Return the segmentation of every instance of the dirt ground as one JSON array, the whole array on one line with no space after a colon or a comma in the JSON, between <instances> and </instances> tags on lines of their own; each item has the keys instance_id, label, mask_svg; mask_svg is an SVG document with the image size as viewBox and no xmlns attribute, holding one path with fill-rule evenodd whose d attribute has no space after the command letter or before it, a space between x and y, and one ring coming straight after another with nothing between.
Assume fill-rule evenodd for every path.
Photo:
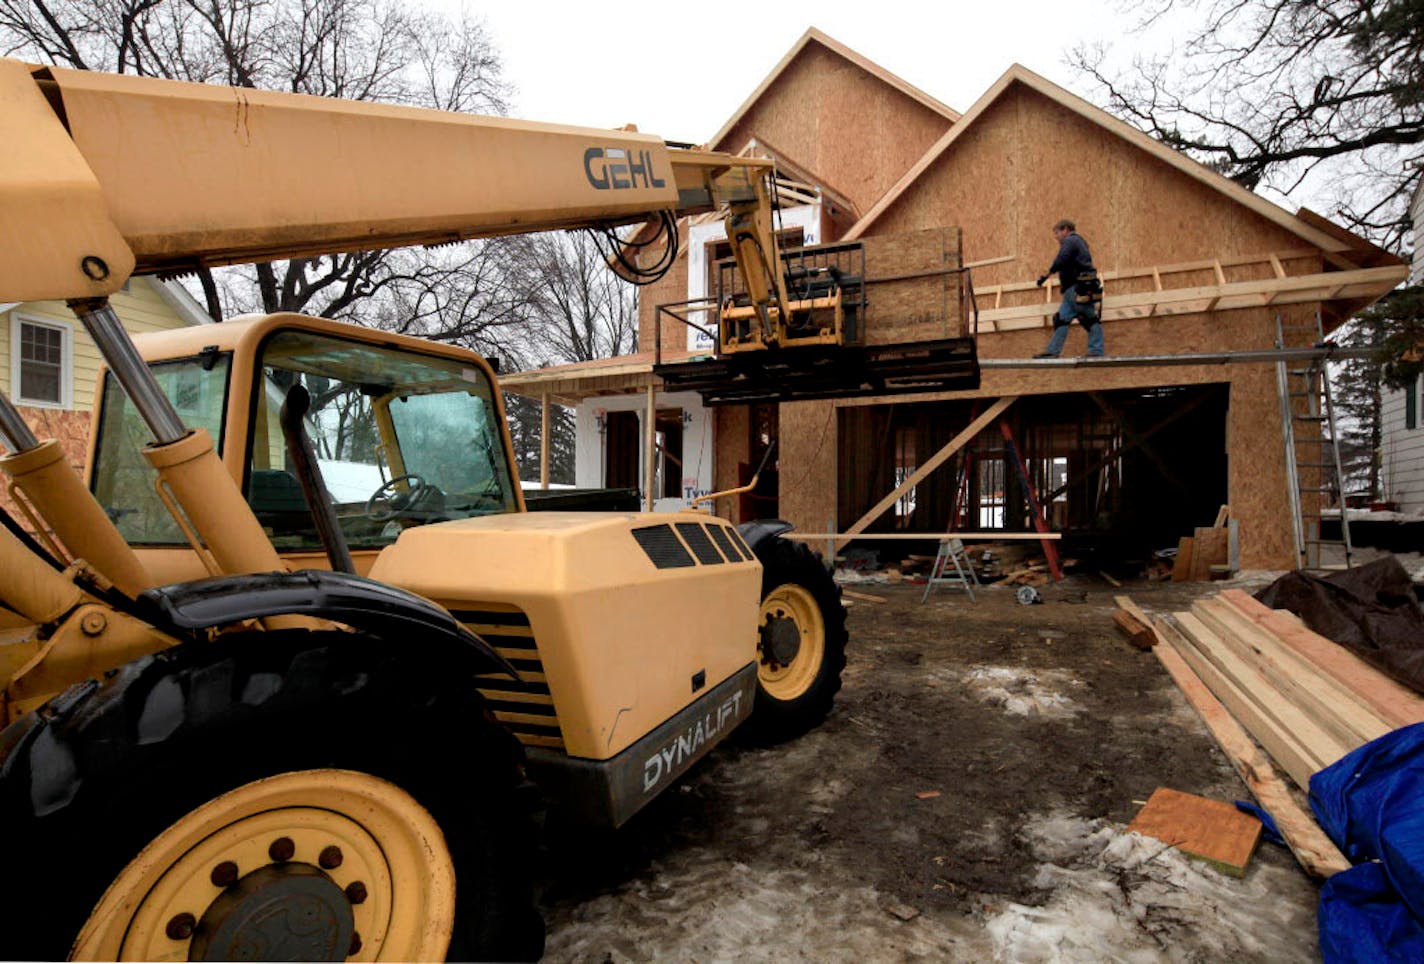
<instances>
[{"instance_id":1,"label":"dirt ground","mask_svg":"<svg viewBox=\"0 0 1424 964\"><path fill-rule=\"evenodd\" d=\"M957 590L939 590L921 605L922 586L855 586L886 598L884 605L855 603L848 616L851 639L843 690L826 724L797 742L768 750L724 745L617 834L552 833L541 887L549 931L547 959L556 961L741 960L1266 961L1319 959L1314 927L1317 889L1287 851L1263 842L1244 879L1232 879L1124 828L1159 785L1224 800L1249 799L1247 790L1155 658L1132 649L1111 624L1112 595L1128 592L1147 610L1172 610L1216 586L1134 583L1117 590L1091 574L1043 588L1043 605L1021 606L1008 589L982 590L976 603Z\"/></svg>"}]
</instances>

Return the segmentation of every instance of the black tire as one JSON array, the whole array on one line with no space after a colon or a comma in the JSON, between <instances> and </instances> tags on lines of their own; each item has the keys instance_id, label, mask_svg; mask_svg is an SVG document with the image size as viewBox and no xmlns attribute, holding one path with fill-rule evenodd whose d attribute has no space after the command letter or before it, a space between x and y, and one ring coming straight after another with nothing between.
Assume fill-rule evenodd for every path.
<instances>
[{"instance_id":1,"label":"black tire","mask_svg":"<svg viewBox=\"0 0 1424 964\"><path fill-rule=\"evenodd\" d=\"M751 742L766 745L792 740L820 724L832 709L835 695L840 689L847 640L846 617L838 587L817 557L802 543L771 537L758 543L754 550L763 567L762 612L759 618L758 683L752 716L741 729L742 736ZM791 618L806 640L806 633L820 636L817 645L800 644L795 658L785 665L776 662L775 622ZM774 592L782 596L788 593L814 607L820 618L796 620L793 613L770 612ZM800 683L792 686L790 692L768 677L786 669L800 673ZM796 659L805 659L808 654L815 660L814 665L798 665Z\"/></svg>"},{"instance_id":2,"label":"black tire","mask_svg":"<svg viewBox=\"0 0 1424 964\"><path fill-rule=\"evenodd\" d=\"M7 871L0 892L9 925L0 938L0 958L62 960L106 888L141 849L179 818L225 792L276 774L327 768L357 771L396 784L434 816L451 854L457 878L452 958L535 959L543 952L544 925L533 905L526 870L533 839L521 807L522 747L487 714L468 673L423 663L372 637L340 632L274 632L225 637L140 659L98 680L80 684L0 734L0 821L7 830Z\"/></svg>"}]
</instances>

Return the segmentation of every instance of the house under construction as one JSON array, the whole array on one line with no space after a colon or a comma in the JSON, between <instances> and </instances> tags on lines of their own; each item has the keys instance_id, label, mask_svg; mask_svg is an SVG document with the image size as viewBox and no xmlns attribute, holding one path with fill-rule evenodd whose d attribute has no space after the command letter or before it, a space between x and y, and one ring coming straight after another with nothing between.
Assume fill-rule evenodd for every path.
<instances>
[{"instance_id":1,"label":"house under construction","mask_svg":"<svg viewBox=\"0 0 1424 964\"><path fill-rule=\"evenodd\" d=\"M967 332L976 338L983 379L975 390L707 405L696 391L675 391L653 366L707 354L705 335L666 309L716 295L727 252L723 223L711 217L683 223L679 257L667 275L641 292L638 354L507 376L505 389L578 412L577 485L643 487L657 508L683 508L697 495L746 483L772 439L780 446L758 489L716 506L734 519L782 517L808 532L843 532L859 523L869 534L1030 529L1028 502L1009 445L1022 454L1027 481L1051 526L1086 547L1135 558L1211 522L1225 503L1239 525L1239 566L1283 569L1299 563L1293 530L1320 502L1292 494L1322 487L1315 446L1286 444L1292 422L1309 422L1312 405L1275 363L999 367L996 362L1031 358L1047 341L1061 292L1034 285L1057 251L1050 226L1069 216L1089 243L1106 288L1103 318L1109 356L1175 356L1309 346L1406 277L1402 261L1310 211L1286 212L1016 64L962 115L812 28L707 144L710 149L768 156L776 161L783 247L861 241L868 320L880 338L901 342ZM953 455L936 472L916 472L952 444ZM908 479L916 479L882 513L869 512ZM1083 350L1081 328L1070 333L1066 355Z\"/></svg>"}]
</instances>

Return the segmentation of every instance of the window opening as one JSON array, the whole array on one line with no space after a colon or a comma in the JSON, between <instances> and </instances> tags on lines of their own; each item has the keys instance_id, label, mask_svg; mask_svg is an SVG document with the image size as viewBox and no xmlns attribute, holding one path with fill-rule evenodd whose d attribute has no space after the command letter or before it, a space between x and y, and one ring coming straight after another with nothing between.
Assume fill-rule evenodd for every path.
<instances>
[{"instance_id":1,"label":"window opening","mask_svg":"<svg viewBox=\"0 0 1424 964\"><path fill-rule=\"evenodd\" d=\"M681 408L675 409L660 409L656 411L655 428L656 461L655 466L655 489L661 498L682 498L684 484L696 486L695 478L688 482L684 479L685 474L683 457L685 426L688 419Z\"/></svg>"},{"instance_id":2,"label":"window opening","mask_svg":"<svg viewBox=\"0 0 1424 964\"><path fill-rule=\"evenodd\" d=\"M913 427L899 427L895 432L894 488L897 489L918 470L915 431ZM903 529L908 526L915 510L917 485L906 491L896 502L894 510L896 528Z\"/></svg>"},{"instance_id":3,"label":"window opening","mask_svg":"<svg viewBox=\"0 0 1424 964\"><path fill-rule=\"evenodd\" d=\"M68 328L23 320L19 322L18 369L18 402L57 406L67 405L65 389L65 342L69 333Z\"/></svg>"}]
</instances>

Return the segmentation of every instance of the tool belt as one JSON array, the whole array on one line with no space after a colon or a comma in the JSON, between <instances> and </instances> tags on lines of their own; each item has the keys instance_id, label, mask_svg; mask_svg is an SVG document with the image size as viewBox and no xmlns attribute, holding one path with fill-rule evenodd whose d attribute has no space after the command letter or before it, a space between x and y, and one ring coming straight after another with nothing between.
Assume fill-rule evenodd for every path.
<instances>
[{"instance_id":1,"label":"tool belt","mask_svg":"<svg viewBox=\"0 0 1424 964\"><path fill-rule=\"evenodd\" d=\"M1080 273L1074 285L1075 295L1075 301L1080 305L1091 305L1095 308L1100 305L1103 299L1103 286L1096 270L1089 270Z\"/></svg>"}]
</instances>

